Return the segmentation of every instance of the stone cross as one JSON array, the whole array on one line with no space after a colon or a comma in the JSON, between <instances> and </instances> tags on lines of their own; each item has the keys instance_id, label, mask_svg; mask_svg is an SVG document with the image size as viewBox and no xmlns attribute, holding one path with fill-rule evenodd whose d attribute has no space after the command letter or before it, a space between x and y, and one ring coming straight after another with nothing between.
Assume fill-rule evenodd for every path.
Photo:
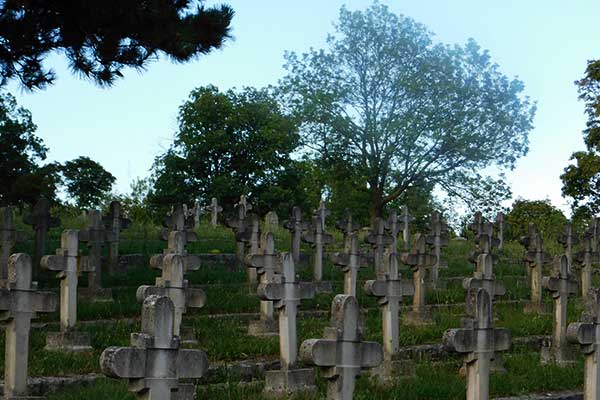
<instances>
[{"instance_id":1,"label":"stone cross","mask_svg":"<svg viewBox=\"0 0 600 400\"><path fill-rule=\"evenodd\" d=\"M205 207L205 211L210 212L211 218L211 225L215 228L218 224L218 213L223 211L223 210L222 206L218 205L218 202L216 197L211 198L211 203L210 205Z\"/></svg>"},{"instance_id":2,"label":"stone cross","mask_svg":"<svg viewBox=\"0 0 600 400\"><path fill-rule=\"evenodd\" d=\"M260 218L255 214L248 214L246 219L250 220L250 228L245 230L241 235L240 239L236 234L236 240L240 240L246 243L248 251L247 254L258 254L260 247L261 236L260 223Z\"/></svg>"},{"instance_id":3,"label":"stone cross","mask_svg":"<svg viewBox=\"0 0 600 400\"><path fill-rule=\"evenodd\" d=\"M325 339L310 339L303 342L300 349L300 357L305 363L322 367L324 377L328 380L327 399L332 400L353 400L356 379L363 369L377 367L383 362L382 346L375 342L363 341L360 329L360 310L355 297L346 295L336 295L332 303L332 309L331 326L325 329Z\"/></svg>"},{"instance_id":4,"label":"stone cross","mask_svg":"<svg viewBox=\"0 0 600 400\"><path fill-rule=\"evenodd\" d=\"M0 234L1 244L0 263L0 279L4 280L7 279L8 273L8 260L13 251L13 248L15 244L25 241L27 237L25 232L16 230L14 222L14 213L12 207L2 207L0 210Z\"/></svg>"},{"instance_id":5,"label":"stone cross","mask_svg":"<svg viewBox=\"0 0 600 400\"><path fill-rule=\"evenodd\" d=\"M592 285L592 275L593 265L600 263L600 255L598 252L593 250L593 233L587 230L583 237L583 246L582 251L578 252L574 257L575 262L581 266L581 280L582 298L586 298Z\"/></svg>"},{"instance_id":6,"label":"stone cross","mask_svg":"<svg viewBox=\"0 0 600 400\"><path fill-rule=\"evenodd\" d=\"M57 306L57 295L50 292L38 292L36 283L31 281L33 271L31 259L27 254L19 253L10 256L8 262L8 274L6 287L0 290L0 309L3 313L1 318L6 321L4 398L9 399L29 398L27 388L29 341L31 325L31 319L35 317L37 312L45 313L54 312Z\"/></svg>"},{"instance_id":7,"label":"stone cross","mask_svg":"<svg viewBox=\"0 0 600 400\"><path fill-rule=\"evenodd\" d=\"M552 275L544 278L543 283L544 288L551 292L554 302L554 318L552 343L548 360L550 359L558 363L569 361L569 356L567 352L567 342L566 338L567 324L567 304L569 295L577 293L578 289L578 285L576 281L572 280L569 275L567 257L564 255L554 259L554 269Z\"/></svg>"},{"instance_id":8,"label":"stone cross","mask_svg":"<svg viewBox=\"0 0 600 400\"><path fill-rule=\"evenodd\" d=\"M119 262L119 250L120 232L130 226L131 220L122 216L120 201L113 201L110 203L109 212L102 219L106 229L112 233L108 241L110 243L109 250L109 259L110 265L114 268L118 266Z\"/></svg>"},{"instance_id":9,"label":"stone cross","mask_svg":"<svg viewBox=\"0 0 600 400\"><path fill-rule=\"evenodd\" d=\"M597 252L598 250L598 239L600 232L600 225L598 221L597 217L593 216L591 219L587 230L590 232L592 243L592 251Z\"/></svg>"},{"instance_id":10,"label":"stone cross","mask_svg":"<svg viewBox=\"0 0 600 400\"><path fill-rule=\"evenodd\" d=\"M260 284L267 284L271 282L280 268L280 254L275 249L275 242L274 235L270 232L266 232L263 236L260 251L256 254L248 254L245 261L248 268L255 269ZM260 321L251 321L249 328L249 333L254 336L269 335L277 332L274 319L274 306L272 301L266 301L262 300L260 304Z\"/></svg>"},{"instance_id":11,"label":"stone cross","mask_svg":"<svg viewBox=\"0 0 600 400\"><path fill-rule=\"evenodd\" d=\"M465 355L465 360L467 380L467 387L466 400L489 400L489 379L491 363L494 358L495 352L509 350L511 342L511 335L509 330L501 328L494 328L493 324L492 301L487 291L483 289L476 289L469 292L471 300L467 302L475 307L474 318L467 327L458 329L450 329L445 332L443 338L443 343L446 348Z\"/></svg>"},{"instance_id":12,"label":"stone cross","mask_svg":"<svg viewBox=\"0 0 600 400\"><path fill-rule=\"evenodd\" d=\"M389 362L398 354L400 349L399 336L399 319L400 307L403 301L403 296L410 296L414 294L414 286L408 282L403 282L399 270L399 266L398 253L385 253L389 260L387 273L384 280L370 280L365 283L364 289L368 296L377 297L382 314L383 343L384 355L384 359Z\"/></svg>"},{"instance_id":13,"label":"stone cross","mask_svg":"<svg viewBox=\"0 0 600 400\"><path fill-rule=\"evenodd\" d=\"M499 245L499 239L494 237L494 225L490 223L483 223L479 234L475 236L476 249L470 253L469 258L471 262L476 264L480 255L483 254L492 254L493 249ZM497 260L497 257L493 254L494 264Z\"/></svg>"},{"instance_id":14,"label":"stone cross","mask_svg":"<svg viewBox=\"0 0 600 400\"><path fill-rule=\"evenodd\" d=\"M200 308L204 306L206 302L206 296L203 290L199 289L190 288L187 281L184 276L187 271L185 256L177 254L166 254L162 261L162 276L156 279L155 286L149 286L145 285L138 287L136 295L138 301L142 302L151 295L168 296L174 304L174 329L173 334L180 337L182 318L187 311L187 307L196 308ZM181 234L181 232L174 232L171 234Z\"/></svg>"},{"instance_id":15,"label":"stone cross","mask_svg":"<svg viewBox=\"0 0 600 400\"><path fill-rule=\"evenodd\" d=\"M52 216L51 211L50 202L42 197L34 206L31 213L24 217L24 223L32 226L36 233L35 238L34 264L34 269L38 266L42 257L46 252L46 242L48 230L59 226L61 222L60 219Z\"/></svg>"},{"instance_id":16,"label":"stone cross","mask_svg":"<svg viewBox=\"0 0 600 400\"><path fill-rule=\"evenodd\" d=\"M409 214L408 206L404 205L401 208L401 214L400 218L401 222L401 227L403 235L403 249L407 252L410 248L410 222L414 221L414 217Z\"/></svg>"},{"instance_id":17,"label":"stone cross","mask_svg":"<svg viewBox=\"0 0 600 400\"><path fill-rule=\"evenodd\" d=\"M332 254L331 259L334 265L340 266L344 274L344 294L354 296L356 296L356 288L359 268L367 266L367 258L360 252L358 236L357 233L351 233L348 237L350 248L346 253L336 253Z\"/></svg>"},{"instance_id":18,"label":"stone cross","mask_svg":"<svg viewBox=\"0 0 600 400\"><path fill-rule=\"evenodd\" d=\"M284 221L284 226L291 234L291 249L292 255L296 264L300 264L300 253L301 239L303 231L309 228L310 224L302 221L302 210L298 207L293 207L291 216L290 220Z\"/></svg>"},{"instance_id":19,"label":"stone cross","mask_svg":"<svg viewBox=\"0 0 600 400\"><path fill-rule=\"evenodd\" d=\"M136 393L138 400L168 400L176 398L180 399L184 396L178 395L184 385L179 383L179 379L190 379L201 378L208 369L208 360L206 355L202 350L180 348L180 337L173 335L175 314L173 303L168 297L152 295L143 300L141 333L131 333L131 347L107 347L100 356L100 364L102 372L109 377L129 379L129 390ZM188 400L194 397L185 397Z\"/></svg>"},{"instance_id":20,"label":"stone cross","mask_svg":"<svg viewBox=\"0 0 600 400\"><path fill-rule=\"evenodd\" d=\"M326 207L325 201L321 200L318 208L314 210L313 214L313 218L314 216L318 216L322 225L321 229L324 231L326 228L326 219L331 213L331 211L327 208Z\"/></svg>"},{"instance_id":21,"label":"stone cross","mask_svg":"<svg viewBox=\"0 0 600 400\"><path fill-rule=\"evenodd\" d=\"M564 253L567 257L569 274L573 273L573 251L574 247L579 241L574 231L571 223L566 223L564 232L558 236L557 240L562 245L564 249Z\"/></svg>"},{"instance_id":22,"label":"stone cross","mask_svg":"<svg viewBox=\"0 0 600 400\"><path fill-rule=\"evenodd\" d=\"M482 213L478 211L474 214L473 221L467 226L469 230L475 234L475 236L478 236L482 232L484 221L485 223Z\"/></svg>"},{"instance_id":23,"label":"stone cross","mask_svg":"<svg viewBox=\"0 0 600 400\"><path fill-rule=\"evenodd\" d=\"M541 236L538 232L534 223L529 223L529 235L521 238L520 243L527 248L524 257L526 264L531 270L531 303L526 305L525 312L532 313L543 313L545 309L542 299L542 284L543 266L553 260L543 249L543 240Z\"/></svg>"},{"instance_id":24,"label":"stone cross","mask_svg":"<svg viewBox=\"0 0 600 400\"><path fill-rule=\"evenodd\" d=\"M201 265L201 259L196 255L188 254L185 248L187 241L187 233L184 231L172 231L169 235L167 248L163 250L163 253L154 255L150 258L150 266L155 269L163 270L165 263L165 257L170 254L175 254L183 257L184 266L186 271L194 271L199 269Z\"/></svg>"},{"instance_id":25,"label":"stone cross","mask_svg":"<svg viewBox=\"0 0 600 400\"><path fill-rule=\"evenodd\" d=\"M297 323L298 308L302 299L314 298L315 294L314 286L309 283L301 283L297 280L293 258L290 253L281 253L282 273L277 275L274 281L259 284L257 292L262 300L274 302L274 307L278 309L279 323L279 338L281 365L281 371L267 371L266 376L266 391L276 393L289 395L301 391L314 390L314 371L310 369L297 369L298 354Z\"/></svg>"},{"instance_id":26,"label":"stone cross","mask_svg":"<svg viewBox=\"0 0 600 400\"><path fill-rule=\"evenodd\" d=\"M265 216L265 226L266 226L270 229L275 229L279 227L279 218L278 214L274 211L269 211Z\"/></svg>"},{"instance_id":27,"label":"stone cross","mask_svg":"<svg viewBox=\"0 0 600 400\"><path fill-rule=\"evenodd\" d=\"M313 281L316 286L316 290L319 292L326 292L331 291L330 282L322 282L323 268L323 260L324 246L333 242L333 236L323 231L323 225L319 216L314 216L310 231L303 233L302 240L308 243L310 243L314 250L313 261Z\"/></svg>"},{"instance_id":28,"label":"stone cross","mask_svg":"<svg viewBox=\"0 0 600 400\"><path fill-rule=\"evenodd\" d=\"M237 218L228 218L226 221L226 225L234 231L236 243L236 253L238 261L244 262L245 256L246 239L248 238L246 231L249 230L248 216L248 212L251 208L251 205L247 203L246 197L242 195L239 202L235 206L237 209ZM257 282L253 271L248 271L248 283L252 284Z\"/></svg>"},{"instance_id":29,"label":"stone cross","mask_svg":"<svg viewBox=\"0 0 600 400\"><path fill-rule=\"evenodd\" d=\"M485 289L493 303L495 297L502 296L507 292L502 282L496 281L493 271L494 261L493 256L490 254L483 253L478 256L476 270L471 278L465 278L463 281L463 286L466 290Z\"/></svg>"},{"instance_id":30,"label":"stone cross","mask_svg":"<svg viewBox=\"0 0 600 400\"><path fill-rule=\"evenodd\" d=\"M193 217L189 216L185 204L178 203L172 207L170 214L164 219L163 223L164 229L162 230L161 239L167 241L171 232L174 231L183 231L186 235L186 242L193 242L197 241L197 235L194 229L194 224Z\"/></svg>"},{"instance_id":31,"label":"stone cross","mask_svg":"<svg viewBox=\"0 0 600 400\"><path fill-rule=\"evenodd\" d=\"M437 259L436 263L431 267L430 280L431 285L435 288L438 284L439 278L439 269L447 268L447 262L441 258L442 247L448 246L448 236L447 238L448 228L447 223L443 220L440 213L434 210L431 215L430 221L428 225L430 232L430 236L433 240L433 246L434 254Z\"/></svg>"},{"instance_id":32,"label":"stone cross","mask_svg":"<svg viewBox=\"0 0 600 400\"><path fill-rule=\"evenodd\" d=\"M75 230L64 230L61 236L61 247L56 250L56 255L47 255L41 258L41 266L47 270L59 272L57 276L60 280L60 333L48 332L46 350L75 351L91 351L90 338L85 332L75 332L74 330L77 320L77 300L78 278L81 272L90 272L89 258L80 256L79 249L79 232Z\"/></svg>"},{"instance_id":33,"label":"stone cross","mask_svg":"<svg viewBox=\"0 0 600 400\"><path fill-rule=\"evenodd\" d=\"M414 294L412 312L407 314L406 322L410 324L419 325L425 325L432 322L431 318L426 311L425 306L425 293L426 287L425 282L426 268L430 267L436 263L437 259L435 255L430 253L426 241L426 237L420 234L416 234L413 241L412 250L401 255L401 262L411 267L413 275Z\"/></svg>"},{"instance_id":34,"label":"stone cross","mask_svg":"<svg viewBox=\"0 0 600 400\"><path fill-rule=\"evenodd\" d=\"M351 209L347 208L344 210L344 214L342 218L336 222L336 227L342 231L344 236L344 252L348 252L351 246L350 239L350 235L357 232L361 227L359 223L355 220L353 218Z\"/></svg>"},{"instance_id":35,"label":"stone cross","mask_svg":"<svg viewBox=\"0 0 600 400\"><path fill-rule=\"evenodd\" d=\"M505 213L501 212L497 214L495 222L495 226L497 234L498 244L498 250L503 250L505 232L507 227Z\"/></svg>"},{"instance_id":36,"label":"stone cross","mask_svg":"<svg viewBox=\"0 0 600 400\"><path fill-rule=\"evenodd\" d=\"M383 278L385 276L384 259L384 253L387 246L391 245L394 241L393 237L385 233L385 221L381 218L376 218L373 227L370 231L369 235L365 238L365 242L371 244L373 251L375 271L377 279Z\"/></svg>"},{"instance_id":37,"label":"stone cross","mask_svg":"<svg viewBox=\"0 0 600 400\"><path fill-rule=\"evenodd\" d=\"M580 345L585 357L585 371L583 400L600 400L600 373L598 359L600 352L600 289L595 288L590 290L586 300L587 309L583 316L583 322L570 323L567 329L567 340L571 343Z\"/></svg>"},{"instance_id":38,"label":"stone cross","mask_svg":"<svg viewBox=\"0 0 600 400\"><path fill-rule=\"evenodd\" d=\"M79 232L79 241L87 243L89 249L88 258L89 267L88 282L88 286L91 294L96 295L107 292L110 290L102 288L102 249L107 241L113 241L113 231L107 231L102 223L99 210L88 210L87 214L88 222L87 228Z\"/></svg>"},{"instance_id":39,"label":"stone cross","mask_svg":"<svg viewBox=\"0 0 600 400\"><path fill-rule=\"evenodd\" d=\"M402 223L398 214L396 210L392 210L389 215L385 225L387 230L391 236L393 240L390 246L390 253L398 253L398 236L402 228Z\"/></svg>"}]
</instances>

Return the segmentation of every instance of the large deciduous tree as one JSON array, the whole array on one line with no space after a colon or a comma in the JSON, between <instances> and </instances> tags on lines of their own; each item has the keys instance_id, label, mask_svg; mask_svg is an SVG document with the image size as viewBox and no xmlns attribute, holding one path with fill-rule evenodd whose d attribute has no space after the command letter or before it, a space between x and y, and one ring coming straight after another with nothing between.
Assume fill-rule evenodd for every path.
<instances>
[{"instance_id":1,"label":"large deciduous tree","mask_svg":"<svg viewBox=\"0 0 600 400\"><path fill-rule=\"evenodd\" d=\"M78 208L85 209L99 206L100 204L110 192L116 179L112 174L104 169L101 164L85 156L81 156L73 160L68 161L62 166L61 171L64 178L64 184L66 192Z\"/></svg>"},{"instance_id":2,"label":"large deciduous tree","mask_svg":"<svg viewBox=\"0 0 600 400\"><path fill-rule=\"evenodd\" d=\"M232 90L221 92L213 85L192 90L188 100L179 108L178 122L179 128L172 145L165 153L157 158L153 167L154 188L149 195L149 201L156 208L165 208L176 202L194 203L195 199L207 204L212 197L217 197L226 210L231 211L240 194L248 194L256 212L265 213L272 209L285 213L296 204L303 206L306 198L303 182L307 174L307 164L292 160L291 153L298 147L299 137L295 121L282 112L276 100L265 90L247 88L239 92Z\"/></svg>"},{"instance_id":3,"label":"large deciduous tree","mask_svg":"<svg viewBox=\"0 0 600 400\"><path fill-rule=\"evenodd\" d=\"M21 206L25 204L33 204L42 196L55 201L56 188L60 181L58 171L59 165L53 163L42 166L38 164L46 159L47 148L41 139L35 135L36 127L28 110L18 106L16 100L11 94L0 91L0 205Z\"/></svg>"},{"instance_id":4,"label":"large deciduous tree","mask_svg":"<svg viewBox=\"0 0 600 400\"><path fill-rule=\"evenodd\" d=\"M407 17L393 15L386 6L376 3L364 11L350 11L343 7L334 34L327 38L327 48L300 55L293 52L286 54L288 75L281 81L282 100L302 121L301 130L306 148L313 156L325 160L324 165L342 163L360 174L357 184L369 190L372 217L380 216L387 205L412 187L433 184L451 194L468 199L472 186L485 181L482 170L488 167L512 168L518 158L526 154L535 107L522 93L525 86L519 80L507 78L472 39L463 46L434 44L431 33L422 25Z\"/></svg>"},{"instance_id":5,"label":"large deciduous tree","mask_svg":"<svg viewBox=\"0 0 600 400\"><path fill-rule=\"evenodd\" d=\"M13 78L18 78L23 86L30 89L43 87L55 80L55 73L43 65L44 58L53 51L62 51L68 59L72 70L92 79L100 85L110 85L116 77L121 77L123 67L144 68L149 60L161 53L178 62L184 62L221 46L224 40L228 38L233 12L231 8L225 5L207 8L202 5L203 1L189 0L155 0L151 1L123 0L93 1L45 0L7 0L0 3L0 79L2 83Z\"/></svg>"},{"instance_id":6,"label":"large deciduous tree","mask_svg":"<svg viewBox=\"0 0 600 400\"><path fill-rule=\"evenodd\" d=\"M584 78L576 82L579 92L579 98L585 102L585 110L588 117L587 126L583 132L586 151L579 151L572 154L571 158L575 163L566 167L561 177L563 184L562 195L572 199L571 205L575 216L582 216L600 213L600 60L589 61Z\"/></svg>"}]
</instances>

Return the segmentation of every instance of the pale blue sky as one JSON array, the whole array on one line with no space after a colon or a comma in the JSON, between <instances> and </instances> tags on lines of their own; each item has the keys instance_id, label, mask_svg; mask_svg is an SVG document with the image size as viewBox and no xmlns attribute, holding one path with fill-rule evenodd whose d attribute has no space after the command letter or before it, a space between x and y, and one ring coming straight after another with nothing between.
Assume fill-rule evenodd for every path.
<instances>
[{"instance_id":1,"label":"pale blue sky","mask_svg":"<svg viewBox=\"0 0 600 400\"><path fill-rule=\"evenodd\" d=\"M50 148L49 159L63 162L84 154L99 162L117 177L117 191L127 193L131 179L147 176L154 157L169 145L176 128L177 110L193 88L211 83L222 89L273 84L283 75L283 54L285 50L304 51L311 47L322 47L343 3L350 9L366 8L372 2L367 0L306 0L302 1L274 0L227 0L237 13L233 21L233 39L222 49L191 63L178 65L164 59L150 65L144 74L131 71L112 88L102 89L69 73L61 56L53 56L48 60L58 73L57 83L46 90L32 93L23 92L12 82L8 89L17 96L19 103L30 110L38 127L38 134ZM567 209L566 202L560 195L560 176L573 150L584 148L581 133L586 120L573 82L584 74L587 59L600 58L600 3L596 0L506 0L500 1L464 0L382 0L392 11L409 16L425 25L436 34L437 41L448 43L464 43L470 36L489 52L507 76L517 76L524 81L526 94L539 103L529 153L508 176L515 195L530 199L550 198L555 205ZM207 1L208 5L221 2Z\"/></svg>"}]
</instances>

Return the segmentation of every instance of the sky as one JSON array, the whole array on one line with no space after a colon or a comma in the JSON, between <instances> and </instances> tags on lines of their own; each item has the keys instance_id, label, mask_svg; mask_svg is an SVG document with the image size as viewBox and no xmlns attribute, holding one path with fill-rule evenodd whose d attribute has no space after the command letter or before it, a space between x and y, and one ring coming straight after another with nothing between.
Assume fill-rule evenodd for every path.
<instances>
[{"instance_id":1,"label":"sky","mask_svg":"<svg viewBox=\"0 0 600 400\"><path fill-rule=\"evenodd\" d=\"M364 9L371 4L371 0L254 0L225 0L235 11L232 33L234 37L222 48L187 64L174 64L165 58L150 64L145 72L125 71L125 77L108 89L98 87L88 80L71 74L61 53L49 56L47 62L58 74L56 83L43 91L25 92L14 81L7 87L17 98L18 103L31 111L38 128L37 134L50 149L47 160L63 162L86 155L99 162L117 178L116 192L127 193L132 179L147 177L154 158L169 147L177 128L176 120L178 109L195 87L213 84L223 90L248 86L260 87L276 83L284 74L284 51L306 52L310 47L323 48L328 33L332 33L342 4L351 10ZM600 3L596 0L507 0L499 1L463 0L380 0L394 12L410 17L427 26L439 42L464 44L469 38L474 38L482 48L486 49L505 75L524 81L526 95L536 102L538 108L530 138L530 151L507 176L515 198L548 199L556 206L568 212L567 200L561 197L560 175L568 164L571 152L584 149L582 131L585 127L584 105L578 99L574 81L582 77L588 60L600 58ZM223 2L207 1L206 6Z\"/></svg>"}]
</instances>

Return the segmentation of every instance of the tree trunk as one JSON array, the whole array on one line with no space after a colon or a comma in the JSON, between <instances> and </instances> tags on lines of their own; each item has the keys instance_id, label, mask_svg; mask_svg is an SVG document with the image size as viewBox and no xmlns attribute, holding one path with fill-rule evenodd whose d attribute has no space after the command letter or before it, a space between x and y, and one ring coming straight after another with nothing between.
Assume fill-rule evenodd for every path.
<instances>
[{"instance_id":1,"label":"tree trunk","mask_svg":"<svg viewBox=\"0 0 600 400\"><path fill-rule=\"evenodd\" d=\"M371 203L370 212L371 226L374 226L376 218L380 218L383 217L383 206L384 208L383 199L383 193L379 188L371 186Z\"/></svg>"}]
</instances>

